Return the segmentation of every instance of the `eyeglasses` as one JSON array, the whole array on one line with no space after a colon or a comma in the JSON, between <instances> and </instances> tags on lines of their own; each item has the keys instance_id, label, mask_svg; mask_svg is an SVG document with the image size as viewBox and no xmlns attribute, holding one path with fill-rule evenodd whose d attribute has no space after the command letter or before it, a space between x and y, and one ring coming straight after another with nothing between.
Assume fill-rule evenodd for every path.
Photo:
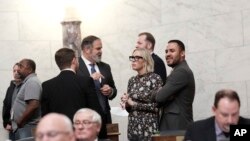
<instances>
[{"instance_id":1,"label":"eyeglasses","mask_svg":"<svg viewBox=\"0 0 250 141\"><path fill-rule=\"evenodd\" d=\"M143 59L143 57L139 56L129 56L129 60L135 62L133 61L138 61L139 59Z\"/></svg>"},{"instance_id":2,"label":"eyeglasses","mask_svg":"<svg viewBox=\"0 0 250 141\"><path fill-rule=\"evenodd\" d=\"M81 126L79 125L86 127L86 128L90 127L92 123L96 123L91 121L85 120L83 121L78 121L74 122L74 126L77 127Z\"/></svg>"},{"instance_id":3,"label":"eyeglasses","mask_svg":"<svg viewBox=\"0 0 250 141\"><path fill-rule=\"evenodd\" d=\"M35 134L35 138L40 140L43 139L44 136L47 136L47 138L53 138L59 135L60 134L69 134L69 132L65 131L48 131L50 132L40 133Z\"/></svg>"}]
</instances>

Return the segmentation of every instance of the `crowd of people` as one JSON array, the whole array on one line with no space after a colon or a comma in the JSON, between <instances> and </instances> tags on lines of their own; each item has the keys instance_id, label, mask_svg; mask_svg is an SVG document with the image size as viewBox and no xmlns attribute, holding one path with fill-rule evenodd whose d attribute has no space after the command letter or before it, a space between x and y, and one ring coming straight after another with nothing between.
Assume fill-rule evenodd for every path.
<instances>
[{"instance_id":1,"label":"crowd of people","mask_svg":"<svg viewBox=\"0 0 250 141\"><path fill-rule=\"evenodd\" d=\"M14 80L12 80L5 96L3 107L3 126L9 133L9 140L16 140L28 138L39 141L108 141L106 124L112 123L109 101L113 99L117 96L117 90L113 78L110 65L102 61L102 40L98 37L91 35L86 37L82 41L81 48L82 52L81 56L77 57L75 51L69 48L62 48L56 51L55 56L55 61L60 71L57 76L41 83L36 74L36 65L34 61L30 59L23 59L14 65L13 70L13 74ZM195 95L195 82L194 75L185 58L185 46L183 42L179 40L172 40L168 41L165 51L165 57L167 65L172 68L171 73L167 75L166 68L162 59L154 53L155 40L152 34L147 32L142 32L138 36L135 48L132 53L128 58L131 62L131 68L137 73L128 80L127 91L120 97L121 101L119 105L129 113L128 118L127 135L128 141L150 141L152 135L162 131L181 130L186 130L185 140L199 141L202 140L216 141L228 139L229 127L232 124L250 124L250 120L239 116L240 100L237 93L233 90L225 89L218 91L215 96L214 106L212 108L214 116L204 120L193 122L193 103Z\"/></svg>"}]
</instances>

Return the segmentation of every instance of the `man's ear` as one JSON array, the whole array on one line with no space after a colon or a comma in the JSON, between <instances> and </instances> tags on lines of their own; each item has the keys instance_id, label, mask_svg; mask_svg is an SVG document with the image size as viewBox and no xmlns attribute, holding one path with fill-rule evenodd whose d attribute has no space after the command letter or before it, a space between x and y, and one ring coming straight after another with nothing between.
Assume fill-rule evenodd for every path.
<instances>
[{"instance_id":1,"label":"man's ear","mask_svg":"<svg viewBox=\"0 0 250 141\"><path fill-rule=\"evenodd\" d=\"M216 107L214 106L212 106L212 109L211 109L213 113L214 115L216 111Z\"/></svg>"},{"instance_id":2,"label":"man's ear","mask_svg":"<svg viewBox=\"0 0 250 141\"><path fill-rule=\"evenodd\" d=\"M181 57L184 57L185 55L185 51L181 51Z\"/></svg>"},{"instance_id":3,"label":"man's ear","mask_svg":"<svg viewBox=\"0 0 250 141\"><path fill-rule=\"evenodd\" d=\"M152 51L153 49L152 50L153 46L152 43L148 42L147 43L146 49Z\"/></svg>"},{"instance_id":4,"label":"man's ear","mask_svg":"<svg viewBox=\"0 0 250 141\"><path fill-rule=\"evenodd\" d=\"M76 57L74 57L71 62L71 66L72 64L76 64L76 60L77 62Z\"/></svg>"},{"instance_id":5,"label":"man's ear","mask_svg":"<svg viewBox=\"0 0 250 141\"><path fill-rule=\"evenodd\" d=\"M152 43L151 42L147 42L147 48L148 50L152 50Z\"/></svg>"}]
</instances>

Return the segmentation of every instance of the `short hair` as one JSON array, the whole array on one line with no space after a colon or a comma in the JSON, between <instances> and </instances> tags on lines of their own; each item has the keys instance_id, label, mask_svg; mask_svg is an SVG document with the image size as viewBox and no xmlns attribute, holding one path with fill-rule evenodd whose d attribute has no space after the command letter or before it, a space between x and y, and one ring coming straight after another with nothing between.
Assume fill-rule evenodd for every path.
<instances>
[{"instance_id":1,"label":"short hair","mask_svg":"<svg viewBox=\"0 0 250 141\"><path fill-rule=\"evenodd\" d=\"M55 54L55 59L56 63L60 70L64 69L71 66L71 65L72 60L76 57L75 51L69 48L62 48L58 50Z\"/></svg>"},{"instance_id":2,"label":"short hair","mask_svg":"<svg viewBox=\"0 0 250 141\"><path fill-rule=\"evenodd\" d=\"M36 70L36 66L35 62L31 59L24 58L26 59L22 59L21 62L25 62L26 65L28 65L26 66L32 70L32 72L35 72ZM18 64L20 64L19 62Z\"/></svg>"},{"instance_id":3,"label":"short hair","mask_svg":"<svg viewBox=\"0 0 250 141\"><path fill-rule=\"evenodd\" d=\"M81 47L82 51L84 48L91 48L94 46L92 46L94 41L99 39L101 39L93 35L90 35L86 37L82 40Z\"/></svg>"},{"instance_id":4,"label":"short hair","mask_svg":"<svg viewBox=\"0 0 250 141\"><path fill-rule=\"evenodd\" d=\"M179 47L181 50L181 51L185 51L185 46L183 42L179 40L171 40L167 42L170 43L176 43Z\"/></svg>"},{"instance_id":5,"label":"short hair","mask_svg":"<svg viewBox=\"0 0 250 141\"><path fill-rule=\"evenodd\" d=\"M239 104L240 107L240 100L238 95L236 91L229 89L223 89L221 90L220 90L217 92L216 93L214 101L214 107L216 107L217 109L218 105L218 104L221 99L226 97L227 98L231 100L232 101L236 100Z\"/></svg>"},{"instance_id":6,"label":"short hair","mask_svg":"<svg viewBox=\"0 0 250 141\"><path fill-rule=\"evenodd\" d=\"M149 72L153 72L154 70L154 62L152 57L150 53L147 49L141 48L138 48L134 49L133 53L136 51L140 52L141 56L145 60L146 64L145 63L146 67L145 65L146 69L147 74Z\"/></svg>"},{"instance_id":7,"label":"short hair","mask_svg":"<svg viewBox=\"0 0 250 141\"><path fill-rule=\"evenodd\" d=\"M94 122L100 125L101 127L102 121L101 116L95 111L91 109L87 108L82 108L80 109L75 113L73 118L73 122L75 122L76 119L76 115L80 113L87 113L92 114L89 116L92 116L92 122Z\"/></svg>"},{"instance_id":8,"label":"short hair","mask_svg":"<svg viewBox=\"0 0 250 141\"><path fill-rule=\"evenodd\" d=\"M19 63L18 62L13 65L13 70L15 66L19 66Z\"/></svg>"},{"instance_id":9,"label":"short hair","mask_svg":"<svg viewBox=\"0 0 250 141\"><path fill-rule=\"evenodd\" d=\"M138 35L139 36L145 35L146 36L146 40L150 42L151 44L152 42L152 47L154 50L155 43L155 39L153 35L151 33L147 32L143 32Z\"/></svg>"}]
</instances>

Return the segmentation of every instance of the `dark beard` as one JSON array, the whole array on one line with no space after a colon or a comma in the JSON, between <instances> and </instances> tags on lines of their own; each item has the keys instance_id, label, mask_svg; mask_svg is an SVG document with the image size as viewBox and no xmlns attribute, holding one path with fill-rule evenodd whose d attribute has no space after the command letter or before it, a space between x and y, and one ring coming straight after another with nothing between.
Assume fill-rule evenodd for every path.
<instances>
[{"instance_id":1,"label":"dark beard","mask_svg":"<svg viewBox=\"0 0 250 141\"><path fill-rule=\"evenodd\" d=\"M167 64L169 67L174 68L176 65L177 64Z\"/></svg>"},{"instance_id":2,"label":"dark beard","mask_svg":"<svg viewBox=\"0 0 250 141\"><path fill-rule=\"evenodd\" d=\"M27 77L19 73L20 79L23 80Z\"/></svg>"}]
</instances>

